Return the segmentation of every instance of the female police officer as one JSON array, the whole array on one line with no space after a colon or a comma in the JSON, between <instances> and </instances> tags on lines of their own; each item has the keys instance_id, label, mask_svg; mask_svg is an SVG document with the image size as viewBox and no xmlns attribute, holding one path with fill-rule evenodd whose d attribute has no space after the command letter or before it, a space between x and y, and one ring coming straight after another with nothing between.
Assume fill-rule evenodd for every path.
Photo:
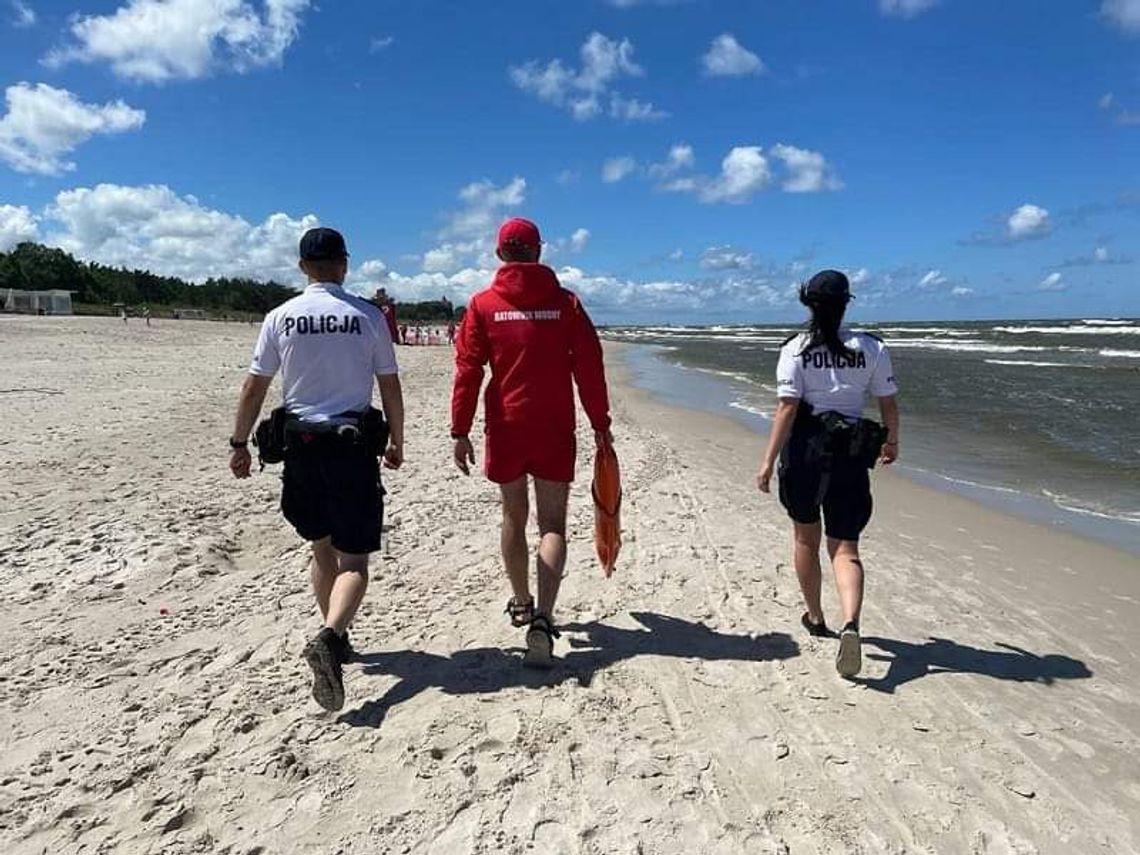
<instances>
[{"instance_id":1,"label":"female police officer","mask_svg":"<svg viewBox=\"0 0 1140 855\"><path fill-rule=\"evenodd\" d=\"M813 276L800 292L800 300L812 312L807 331L788 339L781 349L777 371L778 407L757 480L760 490L768 493L774 465L779 457L779 498L794 523L794 564L807 609L801 621L812 636L830 636L821 608L820 525L821 507L844 621L835 665L842 676L854 676L861 668L859 622L863 596L863 569L858 550L859 537L871 517L872 505L868 469L878 460L887 465L897 459L899 423L895 382L886 345L875 336L840 327L850 295L848 279L842 272L827 269ZM877 398L885 429L861 418L867 393Z\"/></svg>"}]
</instances>

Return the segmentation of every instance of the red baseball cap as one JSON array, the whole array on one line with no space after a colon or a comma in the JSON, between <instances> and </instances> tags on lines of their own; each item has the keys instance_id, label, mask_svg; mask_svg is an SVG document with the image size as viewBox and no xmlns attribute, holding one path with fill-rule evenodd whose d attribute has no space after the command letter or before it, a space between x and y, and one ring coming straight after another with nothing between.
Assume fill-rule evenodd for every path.
<instances>
[{"instance_id":1,"label":"red baseball cap","mask_svg":"<svg viewBox=\"0 0 1140 855\"><path fill-rule=\"evenodd\" d=\"M497 246L501 248L510 244L537 248L541 246L541 240L538 227L532 222L523 218L513 218L504 223L499 229Z\"/></svg>"}]
</instances>

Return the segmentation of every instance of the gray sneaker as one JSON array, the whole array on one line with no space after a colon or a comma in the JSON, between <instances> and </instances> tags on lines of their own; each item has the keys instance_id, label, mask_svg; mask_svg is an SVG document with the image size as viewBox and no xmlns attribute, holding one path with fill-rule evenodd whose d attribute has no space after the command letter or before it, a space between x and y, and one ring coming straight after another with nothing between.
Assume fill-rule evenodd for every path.
<instances>
[{"instance_id":1,"label":"gray sneaker","mask_svg":"<svg viewBox=\"0 0 1140 855\"><path fill-rule=\"evenodd\" d=\"M327 711L337 711L343 707L345 698L340 653L342 642L331 628L325 627L304 647L303 656L313 671L312 697Z\"/></svg>"},{"instance_id":2,"label":"gray sneaker","mask_svg":"<svg viewBox=\"0 0 1140 855\"><path fill-rule=\"evenodd\" d=\"M861 639L857 628L849 623L840 633L839 648L836 658L836 667L839 674L847 678L856 676L861 671Z\"/></svg>"}]
</instances>

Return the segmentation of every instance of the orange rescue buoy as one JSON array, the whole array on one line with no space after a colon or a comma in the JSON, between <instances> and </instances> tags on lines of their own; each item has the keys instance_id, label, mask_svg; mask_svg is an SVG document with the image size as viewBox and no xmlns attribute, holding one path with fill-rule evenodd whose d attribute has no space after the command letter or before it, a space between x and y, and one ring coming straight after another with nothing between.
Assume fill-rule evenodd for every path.
<instances>
[{"instance_id":1,"label":"orange rescue buoy","mask_svg":"<svg viewBox=\"0 0 1140 855\"><path fill-rule=\"evenodd\" d=\"M618 460L611 443L607 441L598 447L595 458L594 475L592 489L595 508L595 544L598 557L607 578L613 574L621 545L621 532L620 515L622 492Z\"/></svg>"}]
</instances>

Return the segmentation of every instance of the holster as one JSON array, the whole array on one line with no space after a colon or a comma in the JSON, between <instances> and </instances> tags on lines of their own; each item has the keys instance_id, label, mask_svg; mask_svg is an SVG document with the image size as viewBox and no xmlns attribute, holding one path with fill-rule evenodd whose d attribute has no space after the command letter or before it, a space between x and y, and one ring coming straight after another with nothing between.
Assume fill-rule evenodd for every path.
<instances>
[{"instance_id":1,"label":"holster","mask_svg":"<svg viewBox=\"0 0 1140 855\"><path fill-rule=\"evenodd\" d=\"M808 465L820 465L827 471L833 459L847 459L856 461L867 468L874 468L880 456L882 447L888 435L887 428L872 420L863 418L853 421L831 410L816 414L809 405L801 402L797 411L793 432L806 432L805 461Z\"/></svg>"},{"instance_id":2,"label":"holster","mask_svg":"<svg viewBox=\"0 0 1140 855\"><path fill-rule=\"evenodd\" d=\"M370 406L363 412L359 423L363 440L371 453L378 457L383 455L387 447L390 431L389 426L382 410Z\"/></svg>"},{"instance_id":3,"label":"holster","mask_svg":"<svg viewBox=\"0 0 1140 855\"><path fill-rule=\"evenodd\" d=\"M268 418L262 420L256 428L253 439L254 444L258 451L259 464L263 469L266 464L274 464L284 461L287 448L287 439L286 424L290 416L283 406L272 410Z\"/></svg>"}]
</instances>

